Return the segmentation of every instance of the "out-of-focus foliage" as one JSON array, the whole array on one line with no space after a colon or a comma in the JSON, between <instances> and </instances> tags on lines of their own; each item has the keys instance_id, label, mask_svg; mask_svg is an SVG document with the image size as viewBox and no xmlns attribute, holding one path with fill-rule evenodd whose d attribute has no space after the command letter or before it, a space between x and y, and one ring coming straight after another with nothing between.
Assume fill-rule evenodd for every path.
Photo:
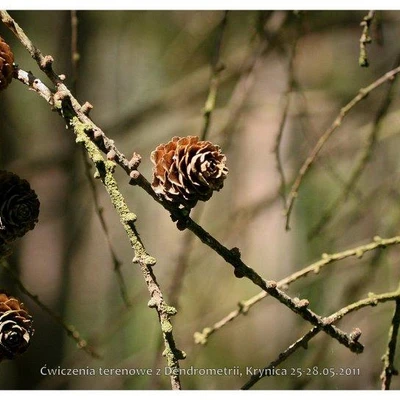
<instances>
[{"instance_id":1,"label":"out-of-focus foliage","mask_svg":"<svg viewBox=\"0 0 400 400\"><path fill-rule=\"evenodd\" d=\"M282 97L288 88L288 66L294 40L298 40L293 74L298 85L292 97L281 149L288 190L297 172L315 142L355 93L392 69L399 54L400 11L377 12L371 32L372 44L367 46L370 68L358 67L360 22L367 11L286 12L229 12L220 58L225 66L208 137L227 155L229 174L222 190L206 203L199 223L230 248L239 246L244 261L266 278L278 280L319 259L322 253L332 253L372 241L374 235L385 237L397 234L400 221L399 192L400 113L397 82L391 106L383 120L369 163L346 203L336 208L328 226L310 240L308 234L342 190L362 151L388 87L383 86L375 91L352 111L323 150L299 192L289 233L285 231L282 203L278 194L280 182L273 150L282 112ZM127 311L123 304L105 238L94 209L91 191L85 174L82 152L60 118L45 102L18 82L13 82L0 96L0 168L12 171L29 181L41 200L41 214L38 226L15 244L10 264L18 271L25 285L71 324L105 356L102 360L91 360L35 303L23 297L35 320L35 334L28 352L15 361L0 363L0 389L169 389L169 376L43 376L44 368L164 368L159 349L160 331L156 313L147 307L148 293L139 268L131 263L133 255L125 234L100 182L96 182L112 242L120 259L133 307ZM93 103L92 118L129 158L133 150L142 155L141 173L151 179L150 151L175 136L200 135L204 123L202 111L207 95L216 40L223 11L114 12L80 11L78 47L80 55L76 91L78 100ZM244 376L182 376L184 389L237 389L247 381L246 367L263 368L309 329L310 325L270 297L211 337L206 347L194 344L193 333L208 327L260 290L247 281L234 278L231 267L196 238L188 248L183 248L185 233L178 231L167 213L140 189L128 185L129 178L117 167L116 176L128 204L138 216L137 226L146 248L158 261L153 271L166 295L183 251L190 254L176 316L172 319L177 346L188 354L181 368L240 368ZM262 379L254 389L377 389L394 304L388 303L354 313L338 325L348 333L356 326L362 329L363 354L355 355L323 333L281 365L290 374L293 368L360 368L360 376L275 376ZM308 298L312 309L324 316L371 293L393 291L399 283L398 249L392 248L366 254L362 259L347 259L292 285L287 292L293 297ZM19 11L10 13L42 52L55 58L54 70L67 76L66 84L72 86L70 11ZM49 83L22 46L2 24L0 33L11 46L19 66ZM0 272L0 285L17 291L5 272ZM400 379L395 376L392 387L400 389Z\"/></svg>"}]
</instances>

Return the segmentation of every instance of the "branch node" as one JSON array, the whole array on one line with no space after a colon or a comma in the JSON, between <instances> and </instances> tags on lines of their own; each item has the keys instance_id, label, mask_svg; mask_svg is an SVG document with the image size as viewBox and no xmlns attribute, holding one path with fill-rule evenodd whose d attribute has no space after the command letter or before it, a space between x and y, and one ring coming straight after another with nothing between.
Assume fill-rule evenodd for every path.
<instances>
[{"instance_id":1,"label":"branch node","mask_svg":"<svg viewBox=\"0 0 400 400\"><path fill-rule=\"evenodd\" d=\"M141 175L139 171L135 170L132 170L129 175L131 179L130 178L129 184L132 185L136 185L137 183L137 181L140 176Z\"/></svg>"},{"instance_id":2,"label":"branch node","mask_svg":"<svg viewBox=\"0 0 400 400\"><path fill-rule=\"evenodd\" d=\"M156 308L157 306L157 302L155 301L156 300L152 298L148 301L147 306L150 308Z\"/></svg>"},{"instance_id":3,"label":"branch node","mask_svg":"<svg viewBox=\"0 0 400 400\"><path fill-rule=\"evenodd\" d=\"M181 350L177 349L174 349L174 354L176 358L176 359L181 360L187 359L186 358L187 356L185 352Z\"/></svg>"},{"instance_id":4,"label":"branch node","mask_svg":"<svg viewBox=\"0 0 400 400\"><path fill-rule=\"evenodd\" d=\"M123 219L123 222L128 224L133 223L137 220L137 216L133 212L129 212L125 214L122 219Z\"/></svg>"},{"instance_id":5,"label":"branch node","mask_svg":"<svg viewBox=\"0 0 400 400\"><path fill-rule=\"evenodd\" d=\"M130 169L132 170L136 170L139 166L141 162L142 157L141 156L141 155L135 152L134 151L130 160L129 159L129 164L128 164Z\"/></svg>"},{"instance_id":6,"label":"branch node","mask_svg":"<svg viewBox=\"0 0 400 400\"><path fill-rule=\"evenodd\" d=\"M234 267L234 274L236 278L241 278L245 277L245 273L243 272L241 268L237 267Z\"/></svg>"},{"instance_id":7,"label":"branch node","mask_svg":"<svg viewBox=\"0 0 400 400\"><path fill-rule=\"evenodd\" d=\"M249 311L249 307L244 301L240 301L239 303L238 301L238 309L240 314L247 315L248 311Z\"/></svg>"},{"instance_id":8,"label":"branch node","mask_svg":"<svg viewBox=\"0 0 400 400\"><path fill-rule=\"evenodd\" d=\"M231 252L234 256L234 257L239 258L241 257L241 253L239 248L235 247L234 247L230 250Z\"/></svg>"},{"instance_id":9,"label":"branch node","mask_svg":"<svg viewBox=\"0 0 400 400\"><path fill-rule=\"evenodd\" d=\"M309 300L307 299L302 299L294 298L296 305L299 309L304 309L308 307L309 305Z\"/></svg>"},{"instance_id":10,"label":"branch node","mask_svg":"<svg viewBox=\"0 0 400 400\"><path fill-rule=\"evenodd\" d=\"M269 290L270 289L276 289L277 287L277 282L272 280L270 280L266 282L266 284Z\"/></svg>"},{"instance_id":11,"label":"branch node","mask_svg":"<svg viewBox=\"0 0 400 400\"><path fill-rule=\"evenodd\" d=\"M183 219L179 219L176 221L176 225L178 229L178 230L182 231L186 229L188 225L189 219L187 218L181 218Z\"/></svg>"},{"instance_id":12,"label":"branch node","mask_svg":"<svg viewBox=\"0 0 400 400\"><path fill-rule=\"evenodd\" d=\"M103 135L102 132L98 129L94 129L94 131L93 136L95 141L98 141L101 137L102 139Z\"/></svg>"},{"instance_id":13,"label":"branch node","mask_svg":"<svg viewBox=\"0 0 400 400\"><path fill-rule=\"evenodd\" d=\"M115 150L111 149L112 150L108 151L107 155L107 159L111 161L114 161L115 160L116 154Z\"/></svg>"},{"instance_id":14,"label":"branch node","mask_svg":"<svg viewBox=\"0 0 400 400\"><path fill-rule=\"evenodd\" d=\"M90 103L86 101L81 108L81 112L87 116L89 116L90 111L93 109L93 105Z\"/></svg>"},{"instance_id":15,"label":"branch node","mask_svg":"<svg viewBox=\"0 0 400 400\"><path fill-rule=\"evenodd\" d=\"M163 320L161 324L162 331L164 334L168 334L172 333L173 329L171 322L167 320Z\"/></svg>"},{"instance_id":16,"label":"branch node","mask_svg":"<svg viewBox=\"0 0 400 400\"><path fill-rule=\"evenodd\" d=\"M51 55L48 55L44 56L40 63L40 67L44 70L46 70L48 71L52 69L52 65L54 61L53 57Z\"/></svg>"},{"instance_id":17,"label":"branch node","mask_svg":"<svg viewBox=\"0 0 400 400\"><path fill-rule=\"evenodd\" d=\"M202 332L195 332L194 335L194 340L196 344L206 345L208 340L209 335L210 335L213 330L212 328L207 327L205 328L204 328Z\"/></svg>"},{"instance_id":18,"label":"branch node","mask_svg":"<svg viewBox=\"0 0 400 400\"><path fill-rule=\"evenodd\" d=\"M354 342L358 342L360 337L361 337L362 332L361 331L359 328L355 328L349 335L350 339Z\"/></svg>"},{"instance_id":19,"label":"branch node","mask_svg":"<svg viewBox=\"0 0 400 400\"><path fill-rule=\"evenodd\" d=\"M363 257L364 253L365 252L361 249L357 249L355 253L355 256L359 259L361 259Z\"/></svg>"},{"instance_id":20,"label":"branch node","mask_svg":"<svg viewBox=\"0 0 400 400\"><path fill-rule=\"evenodd\" d=\"M177 309L175 307L171 306L165 306L163 310L167 314L171 316L173 316L177 314Z\"/></svg>"}]
</instances>

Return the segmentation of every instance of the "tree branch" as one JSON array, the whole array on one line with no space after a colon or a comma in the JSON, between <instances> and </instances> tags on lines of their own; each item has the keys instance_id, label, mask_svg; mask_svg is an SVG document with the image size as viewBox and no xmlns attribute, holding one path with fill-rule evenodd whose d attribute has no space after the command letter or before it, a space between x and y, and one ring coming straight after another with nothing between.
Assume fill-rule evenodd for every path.
<instances>
[{"instance_id":1,"label":"tree branch","mask_svg":"<svg viewBox=\"0 0 400 400\"><path fill-rule=\"evenodd\" d=\"M388 239L383 239L376 235L373 242L347 250L342 252L331 254L324 253L320 260L300 270L277 282L277 287L286 289L291 284L299 279L303 278L312 273L317 274L325 267L332 263L351 257L362 258L365 253L381 248L383 249L389 246L400 244L400 236L396 236ZM195 343L205 345L207 342L209 337L230 322L231 322L241 315L246 315L250 308L268 296L267 292L263 291L247 300L239 301L237 309L231 312L219 321L213 324L212 327L206 327L200 332L195 332L194 337Z\"/></svg>"},{"instance_id":2,"label":"tree branch","mask_svg":"<svg viewBox=\"0 0 400 400\"><path fill-rule=\"evenodd\" d=\"M375 15L375 11L371 10L371 12L370 10L366 16L365 15L359 26L363 27L362 34L359 41L360 42L360 46L359 65L362 67L367 67L369 66L369 62L366 47L366 45L371 43L373 41L372 40L369 34L370 26L373 20Z\"/></svg>"},{"instance_id":3,"label":"tree branch","mask_svg":"<svg viewBox=\"0 0 400 400\"><path fill-rule=\"evenodd\" d=\"M322 148L332 135L341 125L343 120L352 109L369 94L384 83L393 79L400 71L400 67L398 67L388 72L368 86L359 90L358 94L346 105L340 110L339 114L331 125L320 138L315 146L301 167L289 193L286 208L286 230L290 230L290 218L295 201L298 196L299 189L304 178L307 174Z\"/></svg>"},{"instance_id":4,"label":"tree branch","mask_svg":"<svg viewBox=\"0 0 400 400\"><path fill-rule=\"evenodd\" d=\"M396 305L400 300L400 288L394 292L391 292L378 295L372 294L366 298L345 307L336 312L325 319L326 323L330 324L338 321L348 314L368 306L374 307L379 303L390 301L396 301ZM300 348L307 348L308 342L322 330L318 327L314 327L305 335L292 344L283 352L279 354L278 358L265 367L266 370L275 368L288 358L293 353ZM251 377L242 387L243 390L249 389L262 378L269 375L257 373L251 376ZM354 340L358 340L362 332L356 327L351 334Z\"/></svg>"},{"instance_id":5,"label":"tree branch","mask_svg":"<svg viewBox=\"0 0 400 400\"><path fill-rule=\"evenodd\" d=\"M216 42L215 51L211 65L211 75L208 93L203 112L204 118L204 124L201 135L201 140L206 140L208 133L210 125L211 119L212 114L215 108L216 101L219 84L219 77L224 68L223 64L220 63L220 56L222 45L222 41L224 33L226 28L227 22L228 11L224 11L224 15L219 25L218 30L218 34Z\"/></svg>"}]
</instances>

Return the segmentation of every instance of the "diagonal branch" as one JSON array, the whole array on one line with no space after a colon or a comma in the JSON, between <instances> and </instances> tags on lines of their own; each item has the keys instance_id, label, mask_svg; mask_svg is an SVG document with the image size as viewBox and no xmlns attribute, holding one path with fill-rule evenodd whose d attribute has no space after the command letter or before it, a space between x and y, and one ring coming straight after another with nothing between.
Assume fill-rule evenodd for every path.
<instances>
[{"instance_id":1,"label":"diagonal branch","mask_svg":"<svg viewBox=\"0 0 400 400\"><path fill-rule=\"evenodd\" d=\"M325 319L327 323L334 323L341 319L348 314L368 306L374 307L379 303L383 303L389 301L395 301L396 305L400 300L400 286L399 289L395 291L378 295L372 294L366 298L342 308L338 311ZM297 350L301 348L306 348L309 341L319 333L321 329L318 327L313 327L310 331L287 348L286 350L279 354L278 358L265 367L261 370L257 370L257 373L252 375L250 379L242 387L243 390L249 389L262 378L269 375L260 373L260 371L269 370L275 368L288 358L292 354ZM361 331L356 327L351 334L356 341L360 337Z\"/></svg>"},{"instance_id":2,"label":"diagonal branch","mask_svg":"<svg viewBox=\"0 0 400 400\"><path fill-rule=\"evenodd\" d=\"M300 37L300 23L298 20L298 31L293 41L291 52L288 57L287 88L282 98L283 103L279 126L275 142L274 150L278 172L280 177L280 184L279 193L282 199L284 208L286 204L286 181L281 156L281 144L290 106L291 101L293 96L293 92L297 84L295 77L294 61L296 56L297 45Z\"/></svg>"},{"instance_id":3,"label":"diagonal branch","mask_svg":"<svg viewBox=\"0 0 400 400\"><path fill-rule=\"evenodd\" d=\"M320 260L300 270L277 282L277 286L280 288L286 288L291 284L299 279L304 278L310 274L318 274L321 270L323 268L337 261L352 257L362 258L365 253L381 248L385 248L389 246L400 244L400 236L396 236L391 238L385 239L376 236L373 242L347 250L342 252L331 254L324 253ZM240 301L237 309L232 311L219 321L215 323L210 327L203 328L202 332L195 332L194 337L196 343L205 345L207 342L209 337L230 322L231 322L241 315L246 315L249 309L268 296L267 292L263 291L247 300Z\"/></svg>"},{"instance_id":4,"label":"diagonal branch","mask_svg":"<svg viewBox=\"0 0 400 400\"><path fill-rule=\"evenodd\" d=\"M286 230L290 230L290 219L295 200L298 196L298 191L305 176L306 176L318 155L325 144L336 130L341 126L343 120L351 110L374 90L384 83L393 79L400 71L400 66L386 73L367 87L360 89L357 95L346 105L340 110L339 114L331 125L320 138L300 169L288 196L286 208Z\"/></svg>"},{"instance_id":5,"label":"diagonal branch","mask_svg":"<svg viewBox=\"0 0 400 400\"><path fill-rule=\"evenodd\" d=\"M366 16L365 16L360 24L363 28L361 36L359 41L360 43L359 66L364 67L369 67L369 62L366 47L366 45L371 43L371 38L369 33L371 24L373 20L375 15L375 11L370 10Z\"/></svg>"}]
</instances>

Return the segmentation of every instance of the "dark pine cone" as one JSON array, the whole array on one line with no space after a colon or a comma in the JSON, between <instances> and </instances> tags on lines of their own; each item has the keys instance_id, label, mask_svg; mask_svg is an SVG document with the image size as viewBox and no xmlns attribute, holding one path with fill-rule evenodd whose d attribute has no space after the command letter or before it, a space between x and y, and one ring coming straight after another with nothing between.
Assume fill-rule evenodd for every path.
<instances>
[{"instance_id":1,"label":"dark pine cone","mask_svg":"<svg viewBox=\"0 0 400 400\"><path fill-rule=\"evenodd\" d=\"M0 362L4 359L13 359L18 355L26 351L30 343L31 338L34 332L32 325L32 318L22 302L0 290Z\"/></svg>"},{"instance_id":2,"label":"dark pine cone","mask_svg":"<svg viewBox=\"0 0 400 400\"><path fill-rule=\"evenodd\" d=\"M35 192L30 187L29 183L25 180L10 172L4 171L0 171L0 242L10 242L23 235L28 231L33 229L38 219L40 203Z\"/></svg>"},{"instance_id":3,"label":"dark pine cone","mask_svg":"<svg viewBox=\"0 0 400 400\"><path fill-rule=\"evenodd\" d=\"M13 68L14 56L10 48L6 42L0 36L0 91L6 89L11 82L13 75Z\"/></svg>"},{"instance_id":4,"label":"dark pine cone","mask_svg":"<svg viewBox=\"0 0 400 400\"><path fill-rule=\"evenodd\" d=\"M199 200L206 201L212 196L214 190L219 191L222 187L228 172L226 165L226 156L221 153L219 146L214 145L208 141L200 141L198 137L194 136L182 137L174 137L169 143L160 145L151 154L151 159L154 164L152 186L154 190L159 196L168 201L188 210L194 207Z\"/></svg>"}]
</instances>

